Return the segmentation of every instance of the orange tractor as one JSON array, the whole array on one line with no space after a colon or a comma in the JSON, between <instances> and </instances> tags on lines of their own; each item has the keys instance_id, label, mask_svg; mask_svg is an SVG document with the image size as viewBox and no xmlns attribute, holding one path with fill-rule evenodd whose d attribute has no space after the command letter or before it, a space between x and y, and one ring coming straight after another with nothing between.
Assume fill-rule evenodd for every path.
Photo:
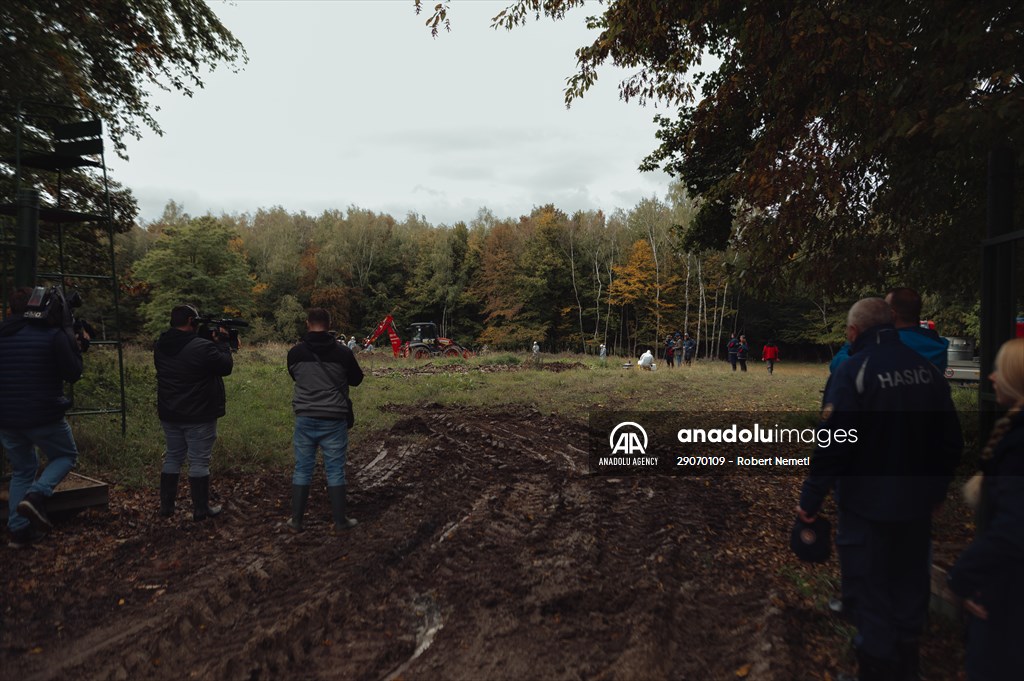
<instances>
[{"instance_id":1,"label":"orange tractor","mask_svg":"<svg viewBox=\"0 0 1024 681\"><path fill-rule=\"evenodd\" d=\"M447 357L470 357L472 353L449 338L445 338L437 336L437 325L432 322L419 322L410 324L410 329L413 333L412 340L402 343L395 326L393 316L389 314L362 343L364 347L373 342L386 331L395 357L411 357L417 359L423 359L440 356Z\"/></svg>"}]
</instances>

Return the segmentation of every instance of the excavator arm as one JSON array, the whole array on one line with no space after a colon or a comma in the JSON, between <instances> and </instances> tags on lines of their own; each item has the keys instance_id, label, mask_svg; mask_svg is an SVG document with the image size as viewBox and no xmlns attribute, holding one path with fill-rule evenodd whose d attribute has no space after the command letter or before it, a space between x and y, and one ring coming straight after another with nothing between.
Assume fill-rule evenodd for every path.
<instances>
[{"instance_id":1,"label":"excavator arm","mask_svg":"<svg viewBox=\"0 0 1024 681\"><path fill-rule=\"evenodd\" d=\"M364 339L363 346L373 343L385 330L388 332L390 343L393 349L394 357L398 357L400 352L401 342L394 324L393 316L389 313L378 325L371 335Z\"/></svg>"}]
</instances>

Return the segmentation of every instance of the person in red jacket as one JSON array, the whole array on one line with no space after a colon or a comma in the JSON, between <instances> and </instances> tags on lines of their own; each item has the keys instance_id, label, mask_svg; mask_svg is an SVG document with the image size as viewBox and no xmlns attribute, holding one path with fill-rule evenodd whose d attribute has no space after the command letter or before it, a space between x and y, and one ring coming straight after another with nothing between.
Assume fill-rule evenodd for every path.
<instances>
[{"instance_id":1,"label":"person in red jacket","mask_svg":"<svg viewBox=\"0 0 1024 681\"><path fill-rule=\"evenodd\" d=\"M767 362L767 368L769 375L773 374L774 363L779 359L779 351L777 346L773 340L769 340L763 348L762 355L762 361Z\"/></svg>"}]
</instances>

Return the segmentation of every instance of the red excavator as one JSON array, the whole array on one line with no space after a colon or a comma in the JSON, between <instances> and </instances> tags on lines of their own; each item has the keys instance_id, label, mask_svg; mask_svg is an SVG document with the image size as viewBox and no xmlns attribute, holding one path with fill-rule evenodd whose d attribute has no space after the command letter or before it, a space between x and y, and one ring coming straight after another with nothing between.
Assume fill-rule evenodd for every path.
<instances>
[{"instance_id":1,"label":"red excavator","mask_svg":"<svg viewBox=\"0 0 1024 681\"><path fill-rule=\"evenodd\" d=\"M390 313L378 325L373 333L362 341L363 348L373 342L387 330L394 357L412 357L416 359L422 359L439 356L448 357L470 357L472 353L449 338L438 337L436 324L432 322L419 322L410 324L410 329L413 333L412 339L403 344L396 329L393 317Z\"/></svg>"}]
</instances>

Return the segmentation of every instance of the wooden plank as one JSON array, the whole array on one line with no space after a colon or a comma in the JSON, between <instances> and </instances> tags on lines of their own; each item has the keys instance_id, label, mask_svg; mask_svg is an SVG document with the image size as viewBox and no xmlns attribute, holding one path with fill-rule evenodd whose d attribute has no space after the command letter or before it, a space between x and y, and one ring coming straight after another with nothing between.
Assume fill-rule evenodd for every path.
<instances>
[{"instance_id":1,"label":"wooden plank","mask_svg":"<svg viewBox=\"0 0 1024 681\"><path fill-rule=\"evenodd\" d=\"M100 154L103 152L103 143L102 139L88 139L79 141L67 142L59 142L55 144L55 153L60 156L80 156Z\"/></svg>"},{"instance_id":2,"label":"wooden plank","mask_svg":"<svg viewBox=\"0 0 1024 681\"><path fill-rule=\"evenodd\" d=\"M53 496L47 500L46 506L47 512L57 512L97 507L106 507L109 502L109 487L106 483L72 472L61 483L54 491ZM8 518L9 478L4 480L0 494L0 518L4 519Z\"/></svg>"},{"instance_id":3,"label":"wooden plank","mask_svg":"<svg viewBox=\"0 0 1024 681\"><path fill-rule=\"evenodd\" d=\"M94 120L86 121L58 125L54 127L54 137L59 140L64 140L81 138L86 137L102 137L102 125L99 119Z\"/></svg>"}]
</instances>

